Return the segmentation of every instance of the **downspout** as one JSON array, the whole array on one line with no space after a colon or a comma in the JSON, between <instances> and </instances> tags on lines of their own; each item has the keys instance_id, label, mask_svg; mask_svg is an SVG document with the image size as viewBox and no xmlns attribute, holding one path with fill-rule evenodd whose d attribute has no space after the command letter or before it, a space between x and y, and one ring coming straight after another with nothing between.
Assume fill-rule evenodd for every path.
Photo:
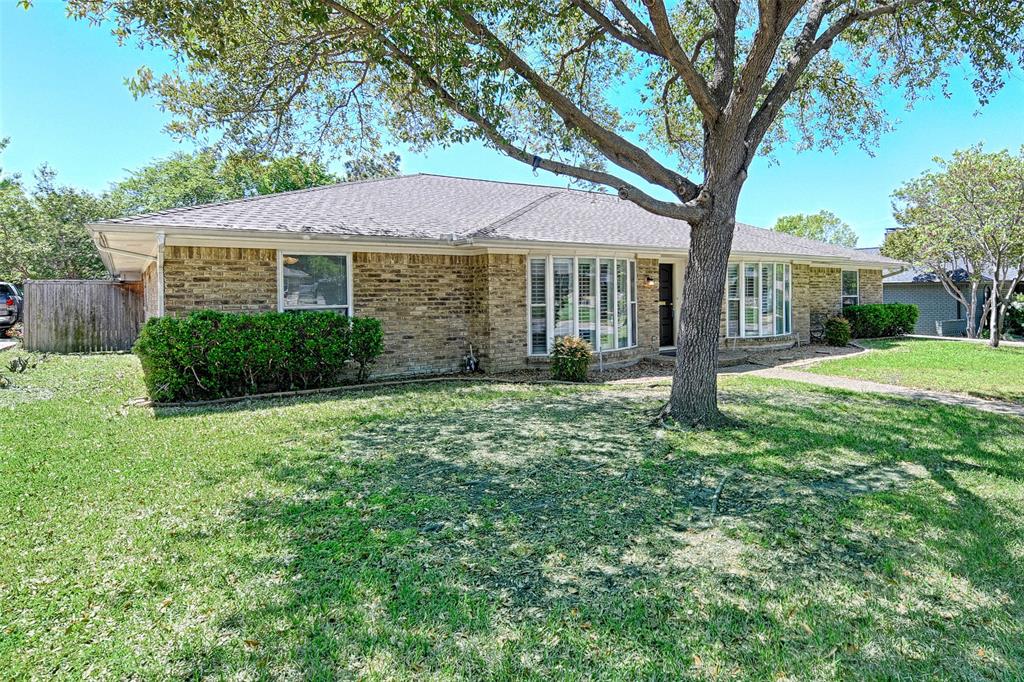
<instances>
[{"instance_id":1,"label":"downspout","mask_svg":"<svg viewBox=\"0 0 1024 682\"><path fill-rule=\"evenodd\" d=\"M164 261L165 239L165 233L161 231L157 233L156 237L157 241L157 270L156 274L157 284L157 316L161 317L165 315L164 293Z\"/></svg>"}]
</instances>

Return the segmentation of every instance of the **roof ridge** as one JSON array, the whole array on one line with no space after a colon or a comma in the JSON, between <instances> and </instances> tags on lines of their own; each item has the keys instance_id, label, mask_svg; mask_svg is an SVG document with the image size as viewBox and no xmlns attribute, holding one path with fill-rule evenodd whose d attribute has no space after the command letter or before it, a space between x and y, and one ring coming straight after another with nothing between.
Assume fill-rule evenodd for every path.
<instances>
[{"instance_id":1,"label":"roof ridge","mask_svg":"<svg viewBox=\"0 0 1024 682\"><path fill-rule=\"evenodd\" d=\"M333 189L343 186L366 184L388 180L398 180L428 175L423 173L410 174L360 179L362 180L343 181L299 189L269 193L192 205L176 207L155 211L99 221L95 224L127 224L140 219L185 213L196 210L219 206L230 205L271 198Z\"/></svg>"},{"instance_id":2,"label":"roof ridge","mask_svg":"<svg viewBox=\"0 0 1024 682\"><path fill-rule=\"evenodd\" d=\"M420 172L417 175L450 179L463 180L488 183L492 184L511 185L543 189L548 189L581 194L593 195L615 199L619 196L607 192L596 190L589 190L545 184L537 184L519 181L501 180L486 178L479 178L439 173Z\"/></svg>"},{"instance_id":3,"label":"roof ridge","mask_svg":"<svg viewBox=\"0 0 1024 682\"><path fill-rule=\"evenodd\" d=\"M488 236L492 234L500 227L520 217L533 210L539 205L551 199L559 194L558 192L550 192L542 196L529 202L523 206L495 220L479 229L468 232L462 238L471 238Z\"/></svg>"}]
</instances>

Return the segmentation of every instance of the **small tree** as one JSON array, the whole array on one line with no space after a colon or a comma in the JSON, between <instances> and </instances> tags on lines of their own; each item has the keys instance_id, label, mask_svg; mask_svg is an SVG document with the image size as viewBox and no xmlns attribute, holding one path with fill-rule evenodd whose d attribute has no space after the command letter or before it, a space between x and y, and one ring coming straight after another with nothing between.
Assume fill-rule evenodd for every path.
<instances>
[{"instance_id":1,"label":"small tree","mask_svg":"<svg viewBox=\"0 0 1024 682\"><path fill-rule=\"evenodd\" d=\"M849 225L832 212L825 210L812 214L798 214L778 217L773 230L796 236L820 241L850 248L855 248L859 237Z\"/></svg>"},{"instance_id":2,"label":"small tree","mask_svg":"<svg viewBox=\"0 0 1024 682\"><path fill-rule=\"evenodd\" d=\"M935 274L948 293L963 304L968 313L968 336L976 337L977 294L982 285L989 284L989 293L983 305L981 317L989 320L991 345L998 347L1002 320L1016 288L1024 278L1024 148L1015 156L1006 151L986 153L978 145L955 153L951 160L934 158L940 170L927 172L905 184L894 193L894 212L898 221L908 229L890 232L883 248L884 254L925 267ZM969 299L959 289L958 282L969 281L971 292Z\"/></svg>"},{"instance_id":3,"label":"small tree","mask_svg":"<svg viewBox=\"0 0 1024 682\"><path fill-rule=\"evenodd\" d=\"M881 102L886 87L904 86L911 99L965 65L973 68L972 83L982 100L1001 86L1003 76L1024 51L1024 5L1002 0L468 0L175 0L67 0L68 14L110 26L119 40L137 39L176 53L180 69L158 76L143 68L132 84L136 92L155 91L175 117L172 132L200 136L213 129L231 144L252 148L332 147L343 155L379 146L386 133L416 149L476 140L532 168L609 189L649 212L678 221L691 235L678 333L678 354L668 411L682 423L712 425L724 421L717 407L717 364L720 315L739 198L754 158L792 140L801 148L834 148L848 136L870 146L888 126Z\"/></svg>"}]
</instances>

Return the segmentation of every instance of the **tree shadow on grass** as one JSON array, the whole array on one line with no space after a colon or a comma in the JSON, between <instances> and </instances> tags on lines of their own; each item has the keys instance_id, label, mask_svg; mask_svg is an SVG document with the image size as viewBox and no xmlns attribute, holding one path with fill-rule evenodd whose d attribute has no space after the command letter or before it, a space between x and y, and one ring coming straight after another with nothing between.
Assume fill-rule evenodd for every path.
<instances>
[{"instance_id":1,"label":"tree shadow on grass","mask_svg":"<svg viewBox=\"0 0 1024 682\"><path fill-rule=\"evenodd\" d=\"M1007 624L1020 617L1023 575L1012 550L1022 531L977 491L980 479L1021 483L1024 463L1003 445L1020 423L961 410L754 380L723 396L744 427L711 433L652 430L648 421L662 394L641 388L496 396L493 400L433 413L361 421L355 429L331 428L311 439L301 434L261 461L267 475L296 494L241 500L237 519L252 537L285 537L285 551L249 559L244 575L285 577L270 603L241 603L218 624L222 631L260 642L259 651L247 651L231 639L178 653L191 676L221 675L242 667L272 675L326 678L339 676L501 678L542 677L832 677L993 677L1021 670L1022 644L1007 639Z\"/></svg>"}]
</instances>

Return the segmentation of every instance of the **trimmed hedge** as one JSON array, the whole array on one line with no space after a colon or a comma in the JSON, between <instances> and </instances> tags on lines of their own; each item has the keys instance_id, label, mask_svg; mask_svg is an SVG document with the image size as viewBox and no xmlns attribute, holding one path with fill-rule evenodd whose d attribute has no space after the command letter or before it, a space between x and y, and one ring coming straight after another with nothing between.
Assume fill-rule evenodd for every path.
<instances>
[{"instance_id":1,"label":"trimmed hedge","mask_svg":"<svg viewBox=\"0 0 1024 682\"><path fill-rule=\"evenodd\" d=\"M351 319L333 312L321 311L244 314L200 311L183 318L164 317L151 319L146 322L133 349L140 359L150 399L159 402L203 400L269 392L334 386L344 382L346 367L354 359L359 366L358 378L364 380L372 364L383 351L383 333L379 320L368 318Z\"/></svg>"},{"instance_id":2,"label":"trimmed hedge","mask_svg":"<svg viewBox=\"0 0 1024 682\"><path fill-rule=\"evenodd\" d=\"M870 338L896 336L907 334L913 332L919 313L918 306L909 304L889 303L887 304L872 304L848 306L843 311L843 316L849 320L852 334L854 338Z\"/></svg>"},{"instance_id":3,"label":"trimmed hedge","mask_svg":"<svg viewBox=\"0 0 1024 682\"><path fill-rule=\"evenodd\" d=\"M550 367L552 376L554 380L581 382L586 381L588 371L592 358L592 351L589 343L578 337L569 336L556 339L551 356L551 363Z\"/></svg>"}]
</instances>

